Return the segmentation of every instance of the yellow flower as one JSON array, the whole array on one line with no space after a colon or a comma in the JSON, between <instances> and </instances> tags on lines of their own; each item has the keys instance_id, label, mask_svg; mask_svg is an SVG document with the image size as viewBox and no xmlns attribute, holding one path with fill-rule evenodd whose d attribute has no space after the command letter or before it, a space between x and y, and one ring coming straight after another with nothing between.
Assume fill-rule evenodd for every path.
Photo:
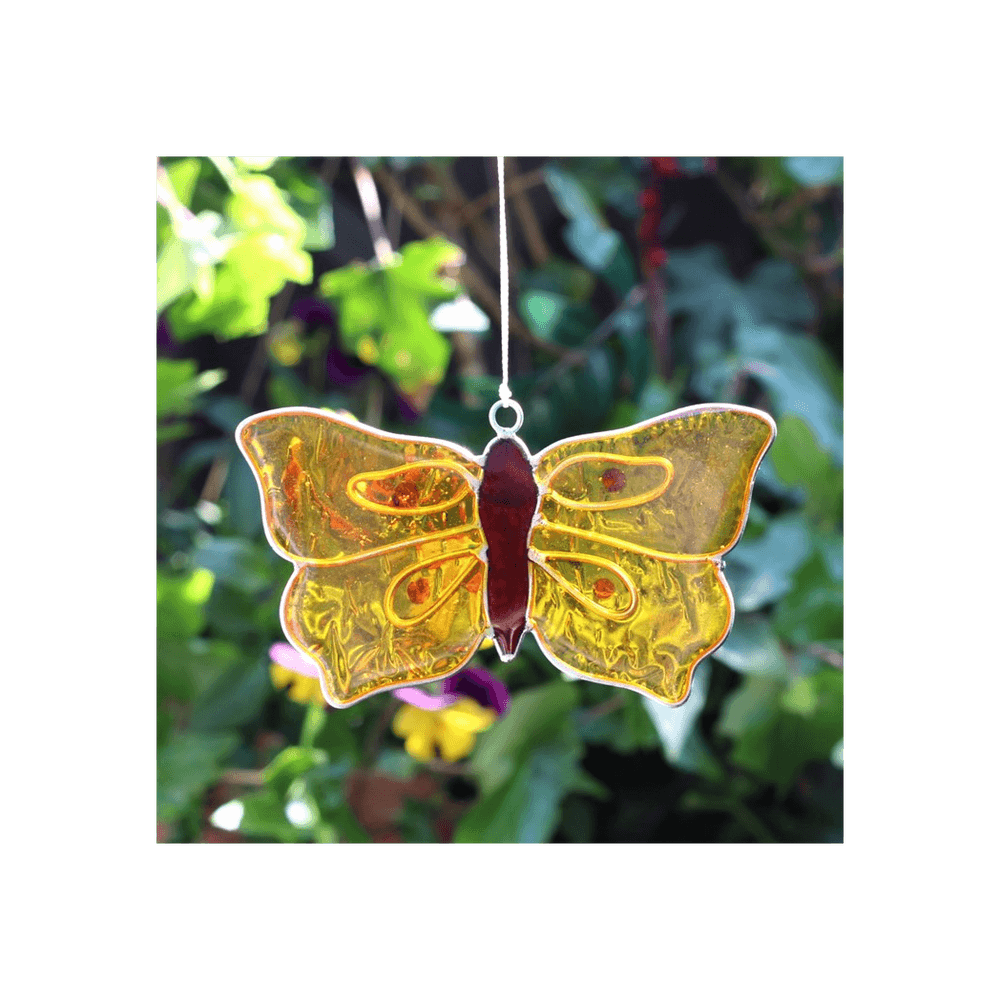
<instances>
[{"instance_id":1,"label":"yellow flower","mask_svg":"<svg viewBox=\"0 0 1000 1000\"><path fill-rule=\"evenodd\" d=\"M468 755L474 747L476 734L488 728L498 716L496 712L480 705L471 698L463 697L447 707L432 709L423 709L411 704L404 704L395 715L392 725L393 733L403 739L406 752L416 759L424 762L433 760L437 751L445 761L454 762Z\"/></svg>"},{"instance_id":2,"label":"yellow flower","mask_svg":"<svg viewBox=\"0 0 1000 1000\"><path fill-rule=\"evenodd\" d=\"M270 676L275 689L284 689L291 700L303 704L314 703L324 707L328 704L322 691L316 667L296 650L287 643L275 643L269 650L272 661L270 668Z\"/></svg>"}]
</instances>

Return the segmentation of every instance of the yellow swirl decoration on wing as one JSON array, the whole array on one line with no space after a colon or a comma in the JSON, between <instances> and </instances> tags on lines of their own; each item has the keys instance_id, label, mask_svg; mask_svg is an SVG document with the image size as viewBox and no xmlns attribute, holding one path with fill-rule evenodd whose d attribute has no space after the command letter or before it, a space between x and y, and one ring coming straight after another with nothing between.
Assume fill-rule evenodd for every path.
<instances>
[{"instance_id":1,"label":"yellow swirl decoration on wing","mask_svg":"<svg viewBox=\"0 0 1000 1000\"><path fill-rule=\"evenodd\" d=\"M548 574L565 590L596 615L615 621L624 621L630 618L638 607L639 597L634 582L610 559L576 553L543 553L536 549L531 553L533 562ZM602 605L596 600L588 596L552 564L558 562L566 562L580 565L599 567L619 580L630 598L625 608L610 608ZM606 581L606 577L599 576L591 580L591 590L596 593L600 591L599 585ZM608 582L612 589L605 592L603 599L607 600L614 595L613 585Z\"/></svg>"},{"instance_id":2,"label":"yellow swirl decoration on wing","mask_svg":"<svg viewBox=\"0 0 1000 1000\"><path fill-rule=\"evenodd\" d=\"M349 478L345 488L348 497L361 508L381 514L398 515L425 515L448 510L460 502L470 493L475 480L471 482L467 471L455 461L416 461L374 473L364 472ZM440 477L428 477L421 474L427 471L452 473L460 479L457 490ZM442 493L446 494L445 499L436 500Z\"/></svg>"},{"instance_id":3,"label":"yellow swirl decoration on wing","mask_svg":"<svg viewBox=\"0 0 1000 1000\"><path fill-rule=\"evenodd\" d=\"M596 511L630 508L660 498L669 486L674 472L672 463L662 456L640 457L593 452L585 452L570 456L554 467L547 477L547 493L561 505L573 509ZM620 471L619 466L639 471L662 470L662 480L638 494L626 493L622 496L614 495L625 490L633 473L627 476ZM564 490L571 484L566 473L575 466L592 466L592 469L580 469L581 476L575 484L578 492L604 494L608 499L595 500L589 499L583 500L566 495L556 486L562 477ZM605 470L600 476L596 474L599 469ZM587 476L588 470L595 474Z\"/></svg>"},{"instance_id":4,"label":"yellow swirl decoration on wing","mask_svg":"<svg viewBox=\"0 0 1000 1000\"><path fill-rule=\"evenodd\" d=\"M459 587L465 585L468 592L475 593L481 590L483 565L474 552L456 553L443 558L439 555L433 555L408 566L394 576L385 591L384 608L388 620L397 628L406 629L433 617L451 597ZM402 584L409 579L406 601L409 605L421 609L418 613L404 616L397 614L394 608ZM442 584L441 578L446 568L453 570L450 580ZM424 574L424 570L438 570L433 579ZM473 576L473 570L479 574L478 579Z\"/></svg>"}]
</instances>

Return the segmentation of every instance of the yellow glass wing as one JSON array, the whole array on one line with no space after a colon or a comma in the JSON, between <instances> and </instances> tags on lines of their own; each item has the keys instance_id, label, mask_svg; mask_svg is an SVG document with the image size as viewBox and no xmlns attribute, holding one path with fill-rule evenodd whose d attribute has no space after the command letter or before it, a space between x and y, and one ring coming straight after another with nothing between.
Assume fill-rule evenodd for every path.
<instances>
[{"instance_id":1,"label":"yellow glass wing","mask_svg":"<svg viewBox=\"0 0 1000 1000\"><path fill-rule=\"evenodd\" d=\"M470 452L445 442L386 434L325 411L299 408L270 411L247 419L237 429L238 442L259 483L267 538L278 553L296 565L282 601L282 621L289 641L318 664L326 700L339 708L391 687L443 678L466 664L487 631L483 597L484 567L481 554L485 541L478 519L476 493L482 470Z\"/></svg>"},{"instance_id":2,"label":"yellow glass wing","mask_svg":"<svg viewBox=\"0 0 1000 1000\"><path fill-rule=\"evenodd\" d=\"M538 456L536 471L541 497L536 525L529 538L532 580L528 617L541 648L557 666L591 680L631 688L675 705L687 699L695 664L724 641L733 621L733 602L721 568L721 556L736 544L746 522L754 474L776 431L768 414L746 408L707 405L678 411L622 431L561 441Z\"/></svg>"}]
</instances>

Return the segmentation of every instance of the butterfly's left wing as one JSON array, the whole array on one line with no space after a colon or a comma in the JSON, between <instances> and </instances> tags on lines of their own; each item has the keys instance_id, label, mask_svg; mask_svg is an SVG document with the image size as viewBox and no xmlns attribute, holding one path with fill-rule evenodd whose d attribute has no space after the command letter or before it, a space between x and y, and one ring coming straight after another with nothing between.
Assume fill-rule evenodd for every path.
<instances>
[{"instance_id":1,"label":"butterfly's left wing","mask_svg":"<svg viewBox=\"0 0 1000 1000\"><path fill-rule=\"evenodd\" d=\"M527 618L543 651L560 668L592 680L635 689L674 705L686 700L695 665L725 640L733 621L733 601L721 569L721 556L736 544L746 522L754 474L776 431L768 414L747 408L708 405L688 408L615 433L567 439L539 454L536 471L541 496L537 522L528 541L533 577Z\"/></svg>"},{"instance_id":2,"label":"butterfly's left wing","mask_svg":"<svg viewBox=\"0 0 1000 1000\"><path fill-rule=\"evenodd\" d=\"M266 533L276 552L296 565L282 600L282 624L291 643L317 664L327 701L339 708L391 687L443 678L462 668L487 633L483 594L485 538L479 524L476 495L482 469L470 452L445 442L387 434L325 411L291 407L250 417L237 428L237 440L259 483Z\"/></svg>"}]
</instances>

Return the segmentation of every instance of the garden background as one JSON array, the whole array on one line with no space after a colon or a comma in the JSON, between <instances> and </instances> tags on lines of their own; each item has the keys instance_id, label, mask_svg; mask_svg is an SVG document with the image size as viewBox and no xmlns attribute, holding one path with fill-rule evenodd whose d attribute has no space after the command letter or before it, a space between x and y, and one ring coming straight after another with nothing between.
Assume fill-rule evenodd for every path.
<instances>
[{"instance_id":1,"label":"garden background","mask_svg":"<svg viewBox=\"0 0 1000 1000\"><path fill-rule=\"evenodd\" d=\"M633 692L564 679L527 638L510 664L483 648L472 661L510 691L509 705L460 760L415 760L393 728L403 704L387 693L345 710L322 709L307 688L272 667L271 648L282 641L277 605L291 569L263 538L258 489L232 438L240 419L265 408L298 404L343 410L384 429L457 441L479 454L492 435L486 416L500 384L497 165L489 158L163 158L157 164L157 829L159 841L362 841L585 842L841 841L843 836L842 162L838 157L506 159L511 290L511 387L526 411L521 435L533 453L565 436L621 427L694 402L719 401L758 406L775 416L779 434L758 475L746 534L725 560L738 614L730 638L696 670L695 690L682 708L665 708Z\"/></svg>"}]
</instances>

